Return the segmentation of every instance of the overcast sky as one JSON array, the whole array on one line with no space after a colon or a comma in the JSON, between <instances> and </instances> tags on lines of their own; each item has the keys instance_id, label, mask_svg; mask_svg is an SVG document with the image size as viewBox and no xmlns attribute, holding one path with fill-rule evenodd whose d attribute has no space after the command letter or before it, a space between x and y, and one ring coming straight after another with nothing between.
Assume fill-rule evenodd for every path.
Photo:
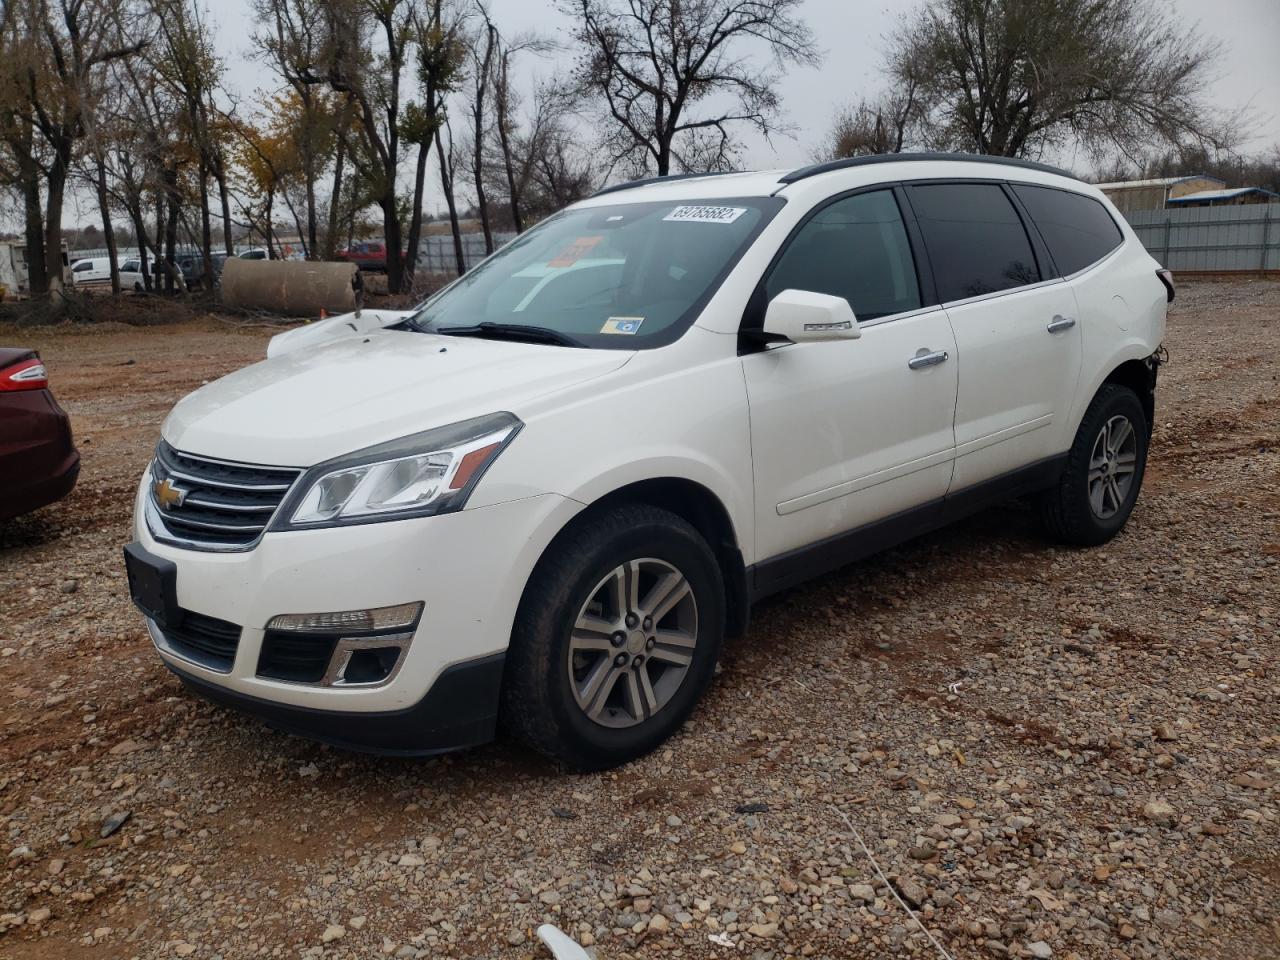
<instances>
[{"instance_id":1,"label":"overcast sky","mask_svg":"<svg viewBox=\"0 0 1280 960\"><path fill-rule=\"evenodd\" d=\"M920 0L806 0L802 10L826 54L822 68L793 70L783 81L780 88L784 117L797 129L794 138L776 137L772 145L749 135L742 165L751 170L808 163L827 130L834 108L881 89L879 71L885 39L903 14L917 6ZM1251 104L1257 116L1256 135L1245 149L1256 152L1280 140L1280 0L1167 0L1188 31L1198 31L1221 39L1228 49L1209 95L1224 111ZM258 84L271 82L263 67L246 59L251 18L249 0L208 0L217 25L219 49L228 62L228 85L247 98ZM507 36L531 30L552 37L564 37L567 25L550 0L489 0L493 18ZM550 59L526 58L525 81L531 86L534 75L549 79L563 72L569 54ZM94 210L79 198L81 222L94 220ZM1084 168L1084 161L1069 156L1053 158L1066 165ZM429 207L438 207L438 191L429 191Z\"/></svg>"}]
</instances>

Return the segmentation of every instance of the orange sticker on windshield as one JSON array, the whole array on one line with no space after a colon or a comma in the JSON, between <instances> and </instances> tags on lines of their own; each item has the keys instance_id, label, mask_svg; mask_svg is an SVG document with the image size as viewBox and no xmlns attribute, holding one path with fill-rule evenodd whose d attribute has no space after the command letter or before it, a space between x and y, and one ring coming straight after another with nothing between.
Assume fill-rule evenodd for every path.
<instances>
[{"instance_id":1,"label":"orange sticker on windshield","mask_svg":"<svg viewBox=\"0 0 1280 960\"><path fill-rule=\"evenodd\" d=\"M594 235L576 238L559 252L547 265L553 268L564 268L572 266L580 259L588 254L603 241L604 235Z\"/></svg>"}]
</instances>

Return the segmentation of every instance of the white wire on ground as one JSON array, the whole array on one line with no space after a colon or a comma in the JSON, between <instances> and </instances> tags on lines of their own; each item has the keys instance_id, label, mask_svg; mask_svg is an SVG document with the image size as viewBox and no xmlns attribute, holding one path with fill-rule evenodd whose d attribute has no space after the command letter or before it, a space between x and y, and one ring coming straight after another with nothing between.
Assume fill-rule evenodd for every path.
<instances>
[{"instance_id":1,"label":"white wire on ground","mask_svg":"<svg viewBox=\"0 0 1280 960\"><path fill-rule=\"evenodd\" d=\"M542 942L552 953L554 960L590 960L590 955L575 941L552 924L543 924L537 928L536 933L538 937Z\"/></svg>"},{"instance_id":2,"label":"white wire on ground","mask_svg":"<svg viewBox=\"0 0 1280 960\"><path fill-rule=\"evenodd\" d=\"M946 960L954 960L947 950L943 947L919 918L913 910L899 894L882 870L856 828L841 808L832 803L833 810L841 817L872 865L876 874L898 902L933 945Z\"/></svg>"}]
</instances>

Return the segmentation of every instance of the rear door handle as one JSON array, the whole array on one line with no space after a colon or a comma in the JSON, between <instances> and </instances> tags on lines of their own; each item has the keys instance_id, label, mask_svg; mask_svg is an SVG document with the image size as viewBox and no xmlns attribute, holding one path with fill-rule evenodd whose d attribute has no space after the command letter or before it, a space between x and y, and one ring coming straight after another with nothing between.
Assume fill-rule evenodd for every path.
<instances>
[{"instance_id":1,"label":"rear door handle","mask_svg":"<svg viewBox=\"0 0 1280 960\"><path fill-rule=\"evenodd\" d=\"M1059 315L1055 315L1045 329L1052 334L1073 328L1076 322L1074 318L1066 317Z\"/></svg>"},{"instance_id":2,"label":"rear door handle","mask_svg":"<svg viewBox=\"0 0 1280 960\"><path fill-rule=\"evenodd\" d=\"M921 348L908 362L909 368L913 370L920 369L940 364L948 360L949 356L948 351L935 351L931 352L926 348Z\"/></svg>"}]
</instances>

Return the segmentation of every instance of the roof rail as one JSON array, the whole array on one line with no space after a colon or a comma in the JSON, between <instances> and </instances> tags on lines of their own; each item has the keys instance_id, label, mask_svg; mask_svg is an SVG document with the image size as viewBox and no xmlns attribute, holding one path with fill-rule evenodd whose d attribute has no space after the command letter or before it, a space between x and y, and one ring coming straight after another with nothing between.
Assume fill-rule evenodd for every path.
<instances>
[{"instance_id":1,"label":"roof rail","mask_svg":"<svg viewBox=\"0 0 1280 960\"><path fill-rule=\"evenodd\" d=\"M1031 169L1077 179L1073 174L1054 166L1034 161L1000 156L938 152L918 152L914 153L881 154L834 160L797 169L780 177L779 182L789 184L827 172L855 167L886 163L908 161L959 161L985 163Z\"/></svg>"},{"instance_id":2,"label":"roof rail","mask_svg":"<svg viewBox=\"0 0 1280 960\"><path fill-rule=\"evenodd\" d=\"M643 178L603 187L589 196L596 197L624 190L641 187L653 184L700 178L705 178L737 174L743 171L729 170L727 171L720 171L685 173L673 174Z\"/></svg>"}]
</instances>

